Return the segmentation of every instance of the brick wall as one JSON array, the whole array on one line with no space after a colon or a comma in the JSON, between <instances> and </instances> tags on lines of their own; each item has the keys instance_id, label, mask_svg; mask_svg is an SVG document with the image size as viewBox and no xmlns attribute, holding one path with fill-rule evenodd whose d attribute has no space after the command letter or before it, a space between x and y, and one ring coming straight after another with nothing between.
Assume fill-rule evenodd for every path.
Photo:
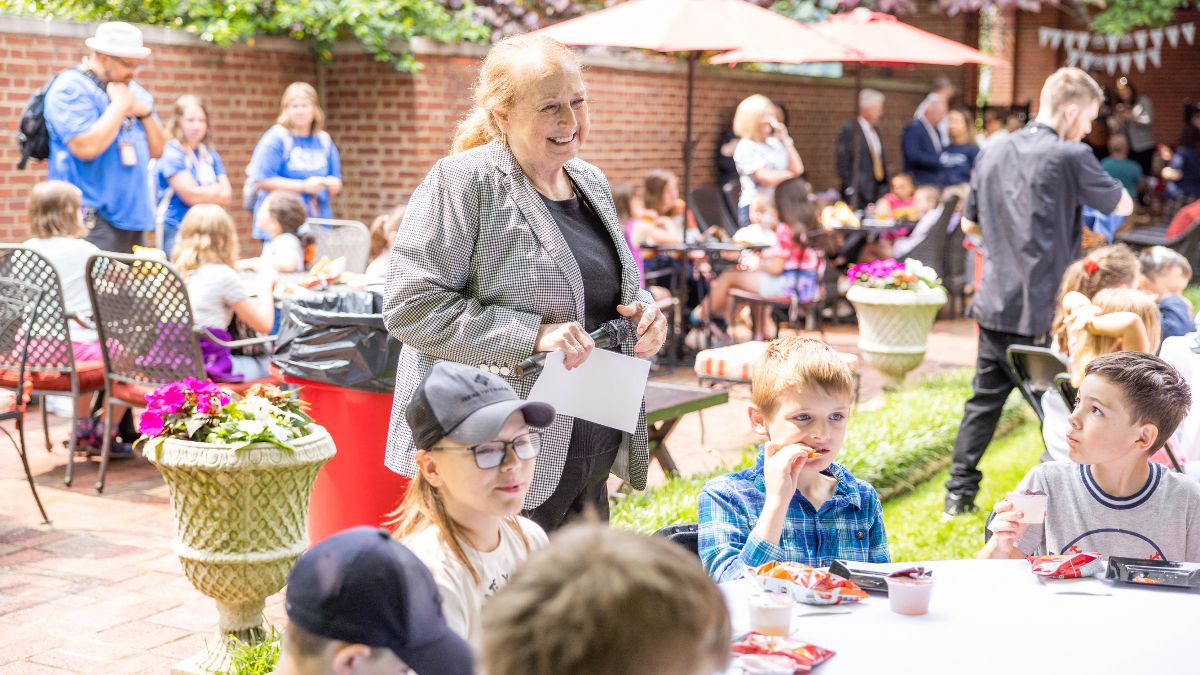
<instances>
[{"instance_id":1,"label":"brick wall","mask_svg":"<svg viewBox=\"0 0 1200 675\"><path fill-rule=\"evenodd\" d=\"M1044 26L1077 31L1088 30L1087 26L1076 23L1071 16L1061 11L1048 8L1039 13L1007 12L1005 29L1011 37L1012 51L1004 56L1012 61L1014 74L1008 92L998 88L994 80L992 94L1000 101L1010 99L1014 102L1030 101L1036 110L1041 87L1046 77L1067 61L1066 50L1039 46L1037 29ZM1148 63L1145 72L1131 72L1128 76L1140 93L1150 98L1155 110L1153 125L1157 141L1171 145L1176 142L1182 127L1182 110L1185 101L1200 101L1200 78L1195 77L1200 63L1200 37L1189 47L1181 37L1177 48L1171 48L1165 40L1162 45L1162 68L1156 68ZM1178 11L1172 23L1179 24L1191 22L1200 26L1200 11ZM1102 85L1112 87L1121 73L1110 75L1103 70L1092 73ZM1128 50L1120 47L1118 53Z\"/></svg>"},{"instance_id":2,"label":"brick wall","mask_svg":"<svg viewBox=\"0 0 1200 675\"><path fill-rule=\"evenodd\" d=\"M329 131L341 150L346 189L334 203L334 216L370 221L373 216L406 199L435 161L446 154L455 125L468 108L482 48L475 45L433 45L418 41L410 45L425 67L416 75L400 74L366 54L357 44L338 45L333 64L319 65L305 46L280 39L258 39L253 46L215 47L182 32L146 28L146 42L155 52L138 78L156 98L159 115L168 116L171 100L184 93L201 94L209 103L212 140L226 162L238 201L245 165L256 140L277 116L279 95L290 81L303 80L315 83L321 93ZM686 83L684 64L634 52L630 55L584 55L594 129L582 155L605 171L612 181L638 181L651 167L682 171L680 146L684 136ZM854 114L853 77L837 80L759 73L701 65L697 70L695 99L693 185L713 183L715 143L742 97L761 92L789 109L789 125L811 179L818 188L834 186L833 141L837 128ZM77 63L84 54L83 39L93 31L94 25L0 17L0 57L6 64L0 79L0 116L9 139L27 97L57 71ZM961 91L974 91L975 68L867 68L863 85L881 88L889 97L881 131L890 165L900 167L899 134L935 74L943 72L958 79ZM14 143L0 142L0 240L11 241L25 238L24 211L29 186L45 177L44 165L17 172ZM912 16L915 25L971 43L978 31L974 17ZM248 251L248 214L232 207Z\"/></svg>"}]
</instances>

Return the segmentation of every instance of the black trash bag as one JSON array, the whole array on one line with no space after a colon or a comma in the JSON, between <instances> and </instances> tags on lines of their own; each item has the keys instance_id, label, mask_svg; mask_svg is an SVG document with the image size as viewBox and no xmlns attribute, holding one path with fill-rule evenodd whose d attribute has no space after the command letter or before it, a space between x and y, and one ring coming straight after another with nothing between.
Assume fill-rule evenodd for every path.
<instances>
[{"instance_id":1,"label":"black trash bag","mask_svg":"<svg viewBox=\"0 0 1200 675\"><path fill-rule=\"evenodd\" d=\"M364 291L326 292L309 297L284 300L279 332L272 361L286 375L326 384L375 393L390 393L394 390L395 376L401 344L389 335L383 323L381 294Z\"/></svg>"}]
</instances>

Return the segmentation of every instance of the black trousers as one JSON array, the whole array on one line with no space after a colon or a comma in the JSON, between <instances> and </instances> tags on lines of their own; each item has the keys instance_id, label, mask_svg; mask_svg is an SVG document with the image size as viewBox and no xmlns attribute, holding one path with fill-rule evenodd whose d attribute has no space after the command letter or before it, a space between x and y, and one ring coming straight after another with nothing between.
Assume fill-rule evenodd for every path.
<instances>
[{"instance_id":1,"label":"black trousers","mask_svg":"<svg viewBox=\"0 0 1200 675\"><path fill-rule=\"evenodd\" d=\"M978 492L982 476L977 467L993 436L1007 398L1017 385L1007 365L1006 350L1010 345L1045 346L1046 336L1035 337L995 331L980 327L976 371L973 381L973 394L966 404L953 449L951 476L946 485L947 492L973 499Z\"/></svg>"},{"instance_id":2,"label":"black trousers","mask_svg":"<svg viewBox=\"0 0 1200 675\"><path fill-rule=\"evenodd\" d=\"M548 533L582 517L589 512L594 512L601 522L608 523L609 513L607 481L617 452L616 448L609 451L587 457L568 457L557 487L550 497L541 505L524 513L525 517L534 521Z\"/></svg>"},{"instance_id":3,"label":"black trousers","mask_svg":"<svg viewBox=\"0 0 1200 675\"><path fill-rule=\"evenodd\" d=\"M102 251L127 254L132 252L135 245L145 245L145 232L118 229L106 219L93 211L94 224L84 238Z\"/></svg>"}]
</instances>

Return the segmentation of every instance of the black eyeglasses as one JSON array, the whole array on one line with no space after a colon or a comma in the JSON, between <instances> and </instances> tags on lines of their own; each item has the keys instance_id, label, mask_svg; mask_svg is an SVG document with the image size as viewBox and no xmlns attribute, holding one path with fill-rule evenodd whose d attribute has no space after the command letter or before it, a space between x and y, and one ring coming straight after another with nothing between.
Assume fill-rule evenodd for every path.
<instances>
[{"instance_id":1,"label":"black eyeglasses","mask_svg":"<svg viewBox=\"0 0 1200 675\"><path fill-rule=\"evenodd\" d=\"M519 460L528 460L536 458L540 452L541 434L537 432L529 432L518 436L509 441L491 441L463 448L437 448L441 450L460 450L469 451L473 454L476 465L481 469L491 469L499 467L504 462L509 446Z\"/></svg>"}]
</instances>

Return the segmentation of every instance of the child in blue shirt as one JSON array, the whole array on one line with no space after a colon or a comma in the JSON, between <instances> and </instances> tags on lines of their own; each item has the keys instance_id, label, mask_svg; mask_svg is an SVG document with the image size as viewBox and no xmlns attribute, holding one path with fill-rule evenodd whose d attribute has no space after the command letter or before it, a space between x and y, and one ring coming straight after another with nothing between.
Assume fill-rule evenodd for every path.
<instances>
[{"instance_id":1,"label":"child in blue shirt","mask_svg":"<svg viewBox=\"0 0 1200 675\"><path fill-rule=\"evenodd\" d=\"M1188 285L1192 276L1192 268L1187 258L1178 252L1164 246L1155 246L1143 250L1139 257L1141 268L1141 287L1155 296L1161 320L1161 339L1185 335L1196 331L1193 309L1187 299L1183 297L1182 292Z\"/></svg>"},{"instance_id":2,"label":"child in blue shirt","mask_svg":"<svg viewBox=\"0 0 1200 675\"><path fill-rule=\"evenodd\" d=\"M708 481L699 497L699 553L706 571L718 582L740 578L744 569L770 561L788 561L823 567L838 559L867 562L889 562L889 557L880 501L873 487L853 477L845 468L835 462L843 441L853 390L852 373L836 352L822 341L792 336L772 341L752 370L752 403L748 412L755 431L768 437L751 468Z\"/></svg>"}]
</instances>

